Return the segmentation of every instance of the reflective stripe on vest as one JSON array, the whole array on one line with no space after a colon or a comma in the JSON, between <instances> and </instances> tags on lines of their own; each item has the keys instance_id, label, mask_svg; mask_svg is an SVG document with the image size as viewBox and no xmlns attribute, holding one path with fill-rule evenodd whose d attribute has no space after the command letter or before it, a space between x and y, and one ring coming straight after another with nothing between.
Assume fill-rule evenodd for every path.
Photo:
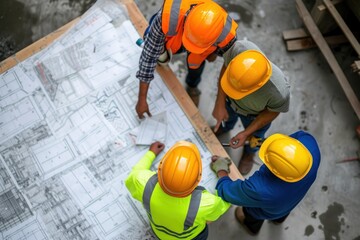
<instances>
[{"instance_id":1,"label":"reflective stripe on vest","mask_svg":"<svg viewBox=\"0 0 360 240\"><path fill-rule=\"evenodd\" d=\"M190 228L193 224L195 220L200 204L202 193L202 192L204 189L205 188L201 187L198 186L192 193L189 207L185 221L184 226L184 230L186 230Z\"/></svg>"},{"instance_id":2,"label":"reflective stripe on vest","mask_svg":"<svg viewBox=\"0 0 360 240\"><path fill-rule=\"evenodd\" d=\"M214 44L214 46L216 46L223 41L224 41L228 34L230 33L232 25L232 19L228 14L227 17L226 22L222 31L220 35Z\"/></svg>"},{"instance_id":3,"label":"reflective stripe on vest","mask_svg":"<svg viewBox=\"0 0 360 240\"><path fill-rule=\"evenodd\" d=\"M171 51L174 54L180 50L182 46L183 25L188 11L190 10L192 6L209 1L210 0L165 0L163 5L162 16L162 29L166 37L165 41L166 49ZM209 55L215 52L218 47L222 48L229 44L236 35L236 31L237 25L227 13L226 21L221 33L213 45L209 47L206 51L201 54L196 54L189 52L188 55L187 61L189 68L194 69L199 68Z\"/></svg>"},{"instance_id":4,"label":"reflective stripe on vest","mask_svg":"<svg viewBox=\"0 0 360 240\"><path fill-rule=\"evenodd\" d=\"M151 196L156 185L158 181L157 174L154 174L148 181L146 184L143 195L143 204L145 209L149 216L149 218L151 218L150 207L150 202Z\"/></svg>"},{"instance_id":5,"label":"reflective stripe on vest","mask_svg":"<svg viewBox=\"0 0 360 240\"><path fill-rule=\"evenodd\" d=\"M188 12L191 8L193 6L198 5L196 4L207 2L211 0L165 0L163 4L162 15L162 29L167 38L168 37L174 36L178 34L177 29L183 21L183 19Z\"/></svg>"},{"instance_id":6,"label":"reflective stripe on vest","mask_svg":"<svg viewBox=\"0 0 360 240\"><path fill-rule=\"evenodd\" d=\"M180 16L180 12L181 0L174 0L172 5L171 8L170 12L171 12L170 18L169 29L167 35L168 36L173 36L177 34L177 30L178 20Z\"/></svg>"},{"instance_id":7,"label":"reflective stripe on vest","mask_svg":"<svg viewBox=\"0 0 360 240\"><path fill-rule=\"evenodd\" d=\"M198 226L195 227L188 231L183 231L185 232L179 233L175 232L163 226L155 224L152 220L150 217L150 219L151 223L156 227L156 231L162 232L166 234L174 237L178 239L189 239L193 234L192 232L196 229L197 229ZM154 230L155 234L157 233Z\"/></svg>"},{"instance_id":8,"label":"reflective stripe on vest","mask_svg":"<svg viewBox=\"0 0 360 240\"><path fill-rule=\"evenodd\" d=\"M184 232L179 234L163 226L157 225L153 222L150 209L150 201L151 197L156 185L158 182L158 178L157 174L152 175L146 184L143 195L143 204L151 222L156 226L159 231L162 231L170 235L179 237L183 238L185 236L180 236L182 235L190 233L193 229L190 231L185 232L188 229L193 225L200 205L202 193L202 191L206 189L200 186L196 187L194 191L192 192L189 206L186 218L184 224Z\"/></svg>"},{"instance_id":9,"label":"reflective stripe on vest","mask_svg":"<svg viewBox=\"0 0 360 240\"><path fill-rule=\"evenodd\" d=\"M199 68L203 61L211 54L216 50L219 45L224 41L231 31L232 25L232 20L231 18L228 14L227 17L225 25L221 33L213 45L208 48L204 53L200 54L189 53L187 60L189 68L194 69L195 69ZM224 46L219 46L223 48L226 44L223 43Z\"/></svg>"}]
</instances>

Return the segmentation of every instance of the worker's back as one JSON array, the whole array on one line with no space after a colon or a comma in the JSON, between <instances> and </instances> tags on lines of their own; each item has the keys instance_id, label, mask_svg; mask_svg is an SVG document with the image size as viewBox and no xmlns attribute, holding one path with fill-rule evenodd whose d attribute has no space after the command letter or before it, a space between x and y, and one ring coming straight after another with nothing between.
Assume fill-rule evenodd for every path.
<instances>
[{"instance_id":1,"label":"worker's back","mask_svg":"<svg viewBox=\"0 0 360 240\"><path fill-rule=\"evenodd\" d=\"M164 147L161 143L154 143L150 146L150 150L144 156L133 168L129 176L125 181L126 186L133 197L142 203L148 215L152 229L156 236L160 239L195 239L202 236L204 240L208 233L207 222L215 221L224 213L228 210L230 204L225 202L219 197L210 193L202 187L198 186L202 173L202 168L200 154L196 146L192 143L180 141L169 150L162 159L159 165L157 173L149 169L156 156Z\"/></svg>"}]
</instances>

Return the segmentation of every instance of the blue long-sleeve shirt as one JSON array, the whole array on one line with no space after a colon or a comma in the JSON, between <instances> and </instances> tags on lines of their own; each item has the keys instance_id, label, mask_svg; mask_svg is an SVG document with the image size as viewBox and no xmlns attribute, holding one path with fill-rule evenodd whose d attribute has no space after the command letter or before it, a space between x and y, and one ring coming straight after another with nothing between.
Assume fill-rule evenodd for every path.
<instances>
[{"instance_id":1,"label":"blue long-sleeve shirt","mask_svg":"<svg viewBox=\"0 0 360 240\"><path fill-rule=\"evenodd\" d=\"M309 172L304 178L297 182L292 183L281 180L277 177L264 165L250 177L248 179L232 181L229 177L224 177L220 178L216 186L219 196L226 201L233 204L246 207L246 211L252 216L257 219L267 219L271 220L280 218L287 215L302 200L314 181L315 181L320 162L320 151L317 143L314 137L303 131L299 131L289 136L300 141L310 152L313 158L313 164Z\"/></svg>"}]
</instances>

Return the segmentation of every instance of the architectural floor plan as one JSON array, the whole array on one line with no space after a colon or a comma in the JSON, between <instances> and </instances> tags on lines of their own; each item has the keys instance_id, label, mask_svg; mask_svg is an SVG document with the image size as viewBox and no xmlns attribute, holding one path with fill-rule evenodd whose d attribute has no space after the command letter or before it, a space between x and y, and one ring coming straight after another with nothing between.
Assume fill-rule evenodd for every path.
<instances>
[{"instance_id":1,"label":"architectural floor plan","mask_svg":"<svg viewBox=\"0 0 360 240\"><path fill-rule=\"evenodd\" d=\"M39 240L52 239L151 239L148 220L142 205L133 199L125 187L124 182L132 167L149 148L145 145L136 145L136 138L141 132L141 122L137 117L135 110L138 91L138 81L135 77L141 50L135 43L139 36L129 19L125 7L110 0L99 1L64 35L48 47L0 75L0 239L8 240L29 239ZM187 140L195 143L200 149L203 162L203 178L201 184L213 193L217 179L209 167L211 154L160 77L156 75L150 86L148 97L150 110L154 115L161 116L162 124L166 124L165 145L165 153L177 140ZM163 154L162 152L153 166L155 170Z\"/></svg>"}]
</instances>

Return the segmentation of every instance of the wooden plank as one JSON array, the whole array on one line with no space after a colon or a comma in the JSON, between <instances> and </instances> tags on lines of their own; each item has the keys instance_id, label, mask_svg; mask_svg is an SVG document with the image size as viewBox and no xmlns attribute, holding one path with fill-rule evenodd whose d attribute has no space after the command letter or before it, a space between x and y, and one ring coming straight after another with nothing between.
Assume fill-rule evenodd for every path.
<instances>
[{"instance_id":1,"label":"wooden plank","mask_svg":"<svg viewBox=\"0 0 360 240\"><path fill-rule=\"evenodd\" d=\"M301 39L298 39L286 41L286 45L287 51L295 51L304 50L312 48L316 48L317 46L315 42L310 38L305 38Z\"/></svg>"},{"instance_id":2,"label":"wooden plank","mask_svg":"<svg viewBox=\"0 0 360 240\"><path fill-rule=\"evenodd\" d=\"M343 32L349 40L350 44L353 46L359 57L360 55L360 45L359 43L347 25L330 0L323 0L324 3L331 14L334 18L337 23L342 30Z\"/></svg>"},{"instance_id":3,"label":"wooden plank","mask_svg":"<svg viewBox=\"0 0 360 240\"><path fill-rule=\"evenodd\" d=\"M337 25L335 21L328 11L326 11L326 8L322 1L323 0L316 0L315 4L313 6L311 11L311 15L313 19L320 31L320 32L324 33L328 33L332 31L337 28ZM342 1L337 2L337 0L332 0L332 2L334 2L341 3ZM319 5L320 7L322 5L323 7L319 9Z\"/></svg>"},{"instance_id":4,"label":"wooden plank","mask_svg":"<svg viewBox=\"0 0 360 240\"><path fill-rule=\"evenodd\" d=\"M18 62L16 58L14 57L16 56L11 56L1 62L0 63L0 74L1 74L17 64L18 64Z\"/></svg>"},{"instance_id":5,"label":"wooden plank","mask_svg":"<svg viewBox=\"0 0 360 240\"><path fill-rule=\"evenodd\" d=\"M351 63L351 67L353 72L358 72L356 73L360 74L360 60L356 60L352 65Z\"/></svg>"},{"instance_id":6,"label":"wooden plank","mask_svg":"<svg viewBox=\"0 0 360 240\"><path fill-rule=\"evenodd\" d=\"M325 10L327 9L325 5L322 2L322 0L316 0L316 1L311 11L311 15L313 18L315 23L319 23L317 22L323 17L326 12ZM344 1L342 0L331 0L331 2L335 5L340 3Z\"/></svg>"},{"instance_id":7,"label":"wooden plank","mask_svg":"<svg viewBox=\"0 0 360 240\"><path fill-rule=\"evenodd\" d=\"M306 37L306 38L290 40L286 41L287 50L290 51L296 51L308 49L317 47L317 45L314 40L310 37ZM349 42L345 35L335 35L337 36L333 36L325 37L325 40L329 45L334 46L340 44Z\"/></svg>"},{"instance_id":8,"label":"wooden plank","mask_svg":"<svg viewBox=\"0 0 360 240\"><path fill-rule=\"evenodd\" d=\"M303 28L298 28L300 29L296 29L283 31L283 39L286 40L296 39L309 37L309 35L305 29Z\"/></svg>"},{"instance_id":9,"label":"wooden plank","mask_svg":"<svg viewBox=\"0 0 360 240\"><path fill-rule=\"evenodd\" d=\"M319 4L317 7L318 10L320 11L324 11L328 8L323 4ZM331 2L334 6L335 5L339 3L343 2L343 0L331 0Z\"/></svg>"},{"instance_id":10,"label":"wooden plank","mask_svg":"<svg viewBox=\"0 0 360 240\"><path fill-rule=\"evenodd\" d=\"M346 95L358 118L360 119L360 103L358 99L350 85L344 73L338 63L336 59L329 46L323 37L320 31L317 27L315 23L310 14L306 8L302 0L296 0L296 5L298 12L309 32L323 54L330 66L338 80Z\"/></svg>"}]
</instances>

